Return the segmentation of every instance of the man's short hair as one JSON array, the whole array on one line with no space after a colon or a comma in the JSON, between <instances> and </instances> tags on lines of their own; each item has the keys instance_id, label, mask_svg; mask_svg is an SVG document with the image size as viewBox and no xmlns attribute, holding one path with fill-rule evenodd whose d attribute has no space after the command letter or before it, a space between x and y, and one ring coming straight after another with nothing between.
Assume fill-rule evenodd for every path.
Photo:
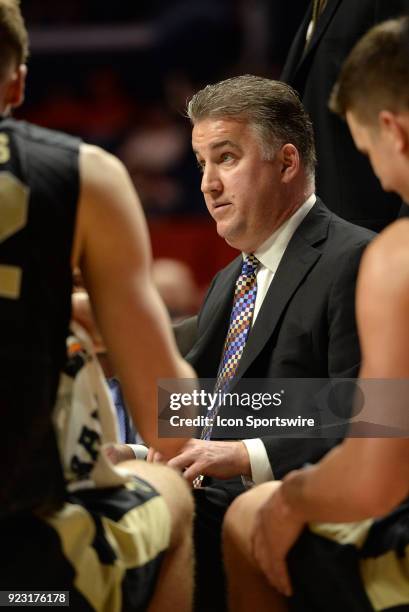
<instances>
[{"instance_id":1,"label":"man's short hair","mask_svg":"<svg viewBox=\"0 0 409 612\"><path fill-rule=\"evenodd\" d=\"M1 79L14 61L17 66L26 62L28 55L28 36L24 21L20 11L20 4L19 0L0 0L0 77Z\"/></svg>"},{"instance_id":2,"label":"man's short hair","mask_svg":"<svg viewBox=\"0 0 409 612\"><path fill-rule=\"evenodd\" d=\"M313 177L316 160L313 130L311 122L296 92L288 85L282 82L250 75L235 77L207 86L195 94L188 103L187 114L193 125L198 121L208 118L233 118L248 122L254 130L260 141L265 159L273 159L277 149L287 143L293 144L297 149L308 175Z\"/></svg>"},{"instance_id":3,"label":"man's short hair","mask_svg":"<svg viewBox=\"0 0 409 612\"><path fill-rule=\"evenodd\" d=\"M354 112L362 123L368 124L376 122L379 112L384 109L394 111L409 110L409 16L386 21L372 28L355 46L349 55L343 66L330 98L330 109L344 118L348 110Z\"/></svg>"}]
</instances>

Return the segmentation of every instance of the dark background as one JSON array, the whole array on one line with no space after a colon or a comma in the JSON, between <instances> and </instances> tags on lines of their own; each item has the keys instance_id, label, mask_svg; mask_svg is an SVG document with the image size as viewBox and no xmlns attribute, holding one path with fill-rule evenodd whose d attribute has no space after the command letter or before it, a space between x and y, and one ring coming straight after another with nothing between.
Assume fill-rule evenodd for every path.
<instances>
[{"instance_id":1,"label":"dark background","mask_svg":"<svg viewBox=\"0 0 409 612\"><path fill-rule=\"evenodd\" d=\"M198 89L208 83L243 73L251 73L272 78L278 77L293 36L303 16L309 0L126 0L109 3L95 0L71 0L62 3L51 0L23 0L22 5L31 40L26 101L16 115L50 128L69 131L118 155L128 168L147 214L155 257L172 257L189 263L199 284L204 287L218 269L234 256L234 252L217 236L212 220L208 217L200 190L200 178L190 146L190 125L184 114L186 100Z\"/></svg>"}]
</instances>

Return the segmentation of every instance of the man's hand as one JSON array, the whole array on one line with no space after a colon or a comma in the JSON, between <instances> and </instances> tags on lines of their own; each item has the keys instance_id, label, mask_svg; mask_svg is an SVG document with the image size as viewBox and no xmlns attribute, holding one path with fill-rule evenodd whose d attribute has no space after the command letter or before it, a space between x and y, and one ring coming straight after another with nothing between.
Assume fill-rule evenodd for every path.
<instances>
[{"instance_id":1,"label":"man's hand","mask_svg":"<svg viewBox=\"0 0 409 612\"><path fill-rule=\"evenodd\" d=\"M291 596L292 590L286 560L287 554L300 534L304 526L304 522L292 513L288 506L284 502L280 485L260 508L256 516L251 541L253 555L258 565L262 570L273 587L286 596Z\"/></svg>"},{"instance_id":2,"label":"man's hand","mask_svg":"<svg viewBox=\"0 0 409 612\"><path fill-rule=\"evenodd\" d=\"M181 470L185 479L192 483L195 478L201 474L221 479L226 479L240 475L244 475L251 476L250 460L246 447L242 441L209 441L190 439L185 445L177 456L168 461L168 466Z\"/></svg>"}]
</instances>

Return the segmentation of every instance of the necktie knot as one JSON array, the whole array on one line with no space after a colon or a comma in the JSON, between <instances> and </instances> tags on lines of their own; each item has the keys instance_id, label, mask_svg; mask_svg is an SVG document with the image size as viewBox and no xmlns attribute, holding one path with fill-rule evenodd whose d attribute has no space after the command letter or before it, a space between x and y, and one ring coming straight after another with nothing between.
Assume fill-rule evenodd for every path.
<instances>
[{"instance_id":1,"label":"necktie knot","mask_svg":"<svg viewBox=\"0 0 409 612\"><path fill-rule=\"evenodd\" d=\"M259 262L257 258L256 258L254 254L246 254L244 257L241 273L241 274L246 276L250 276L254 274L259 264Z\"/></svg>"}]
</instances>

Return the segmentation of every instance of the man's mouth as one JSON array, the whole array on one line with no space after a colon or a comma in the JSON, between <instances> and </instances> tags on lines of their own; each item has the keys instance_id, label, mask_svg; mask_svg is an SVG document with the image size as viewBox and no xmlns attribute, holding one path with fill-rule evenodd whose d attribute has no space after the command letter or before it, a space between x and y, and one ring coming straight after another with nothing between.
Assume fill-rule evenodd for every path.
<instances>
[{"instance_id":1,"label":"man's mouth","mask_svg":"<svg viewBox=\"0 0 409 612\"><path fill-rule=\"evenodd\" d=\"M232 203L228 202L218 202L213 205L214 210L223 208L224 207L228 206Z\"/></svg>"}]
</instances>

